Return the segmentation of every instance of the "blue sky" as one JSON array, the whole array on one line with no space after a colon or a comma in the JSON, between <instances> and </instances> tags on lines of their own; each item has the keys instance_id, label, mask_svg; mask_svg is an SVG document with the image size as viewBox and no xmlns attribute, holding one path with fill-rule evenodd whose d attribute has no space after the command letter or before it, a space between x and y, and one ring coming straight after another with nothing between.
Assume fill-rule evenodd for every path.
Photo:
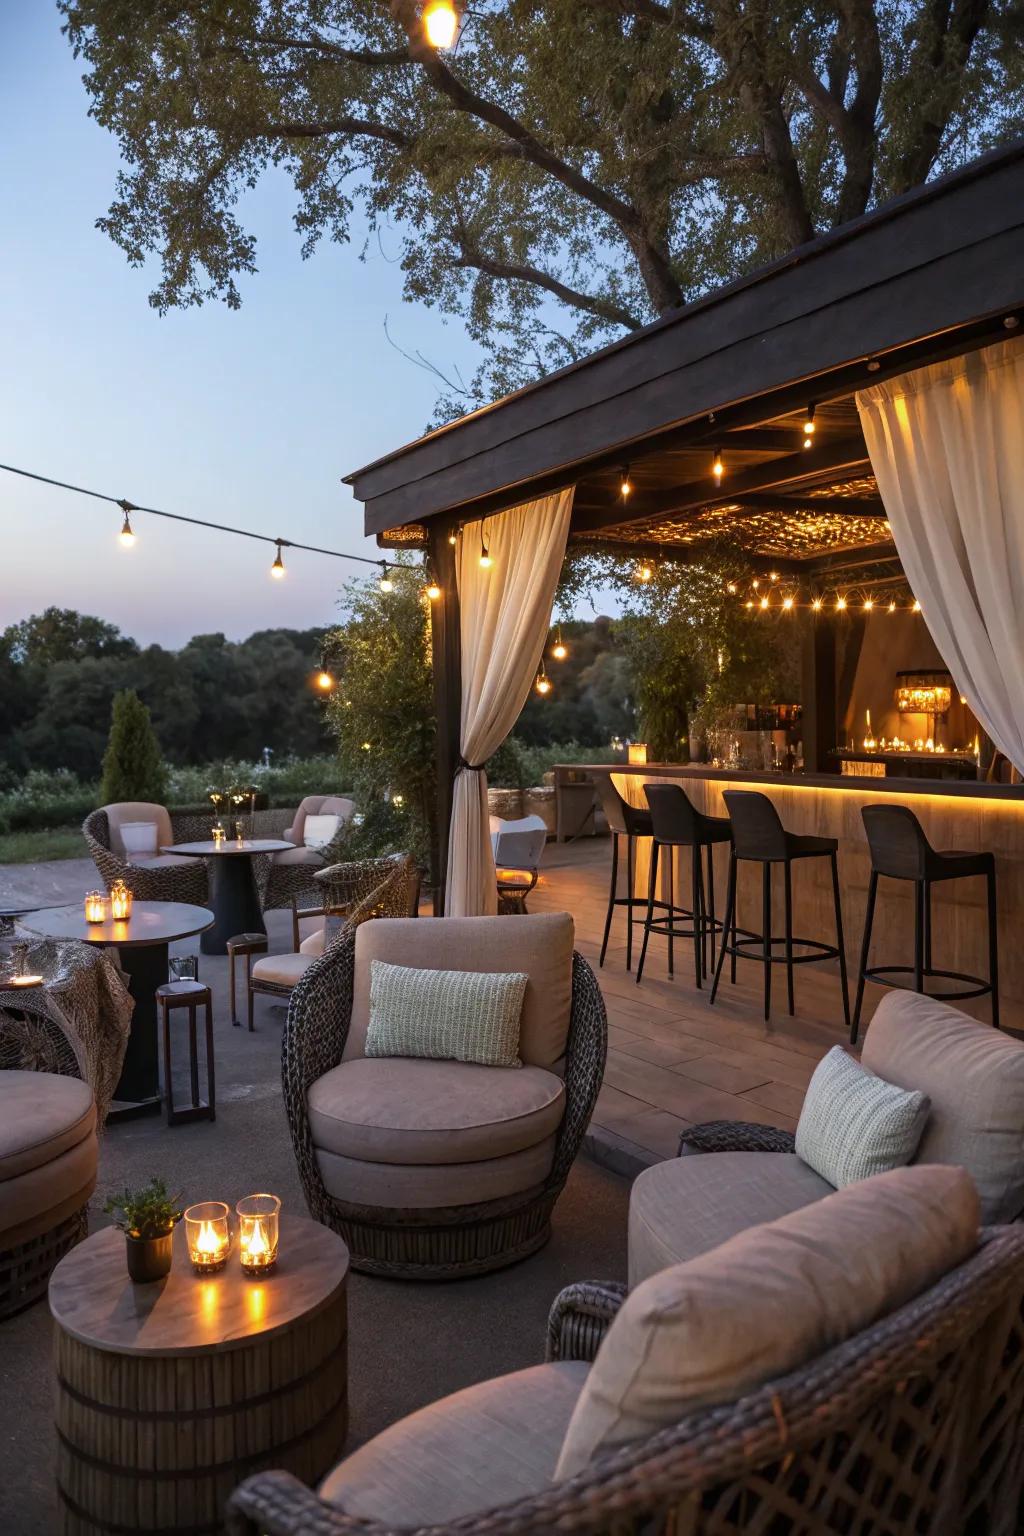
<instances>
[{"instance_id":1,"label":"blue sky","mask_svg":"<svg viewBox=\"0 0 1024 1536\"><path fill-rule=\"evenodd\" d=\"M311 261L302 261L291 219L295 197L284 178L267 179L242 211L259 238L259 273L244 280L241 311L210 304L162 318L147 304L153 274L129 268L122 253L93 224L110 203L118 161L115 141L88 118L81 64L73 59L50 0L0 0L0 218L0 461L160 507L353 552L377 554L342 475L423 431L436 395L429 379L384 341L384 320L400 345L471 372L474 354L459 325L401 302L401 272L373 244L369 261L360 261L362 231L347 248L324 244ZM117 509L0 473L0 627L52 604L101 615L143 642L179 645L193 634L221 630L233 639L276 624L303 627L331 622L341 582L361 567L302 553L288 555L288 580L272 583L267 572L274 552L258 544L138 516L135 549L121 550Z\"/></svg>"}]
</instances>

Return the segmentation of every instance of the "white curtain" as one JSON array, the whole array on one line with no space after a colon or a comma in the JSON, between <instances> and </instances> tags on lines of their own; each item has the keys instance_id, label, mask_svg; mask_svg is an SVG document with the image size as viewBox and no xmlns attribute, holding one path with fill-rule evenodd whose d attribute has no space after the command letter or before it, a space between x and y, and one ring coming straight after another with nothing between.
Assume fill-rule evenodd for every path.
<instances>
[{"instance_id":1,"label":"white curtain","mask_svg":"<svg viewBox=\"0 0 1024 1536\"><path fill-rule=\"evenodd\" d=\"M1024 770L1024 339L1016 338L950 361L928 366L858 393L857 402L868 451L900 559L930 631L959 688L997 746L1018 770Z\"/></svg>"},{"instance_id":2,"label":"white curtain","mask_svg":"<svg viewBox=\"0 0 1024 1536\"><path fill-rule=\"evenodd\" d=\"M534 683L550 626L551 608L566 548L574 486L466 526L459 536L456 563L461 615L461 766L455 778L448 852L446 914L450 916L485 915L497 912L496 878L489 833L486 775L482 766L511 732ZM492 563L486 568L479 564L484 540Z\"/></svg>"}]
</instances>

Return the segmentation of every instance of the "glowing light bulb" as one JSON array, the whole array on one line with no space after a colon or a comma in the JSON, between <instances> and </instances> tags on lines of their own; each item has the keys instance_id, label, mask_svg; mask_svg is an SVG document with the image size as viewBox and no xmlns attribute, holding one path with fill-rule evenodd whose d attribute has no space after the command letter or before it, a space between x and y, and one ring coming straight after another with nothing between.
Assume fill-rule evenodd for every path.
<instances>
[{"instance_id":1,"label":"glowing light bulb","mask_svg":"<svg viewBox=\"0 0 1024 1536\"><path fill-rule=\"evenodd\" d=\"M770 572L769 578L772 583L776 583L779 579L779 573L775 572Z\"/></svg>"},{"instance_id":2,"label":"glowing light bulb","mask_svg":"<svg viewBox=\"0 0 1024 1536\"><path fill-rule=\"evenodd\" d=\"M620 495L624 501L631 495L634 487L630 479L629 466L626 466L621 473L620 486Z\"/></svg>"},{"instance_id":3,"label":"glowing light bulb","mask_svg":"<svg viewBox=\"0 0 1024 1536\"><path fill-rule=\"evenodd\" d=\"M432 48L446 50L451 48L457 36L459 18L455 5L449 0L429 0L422 13L423 25L427 40Z\"/></svg>"},{"instance_id":4,"label":"glowing light bulb","mask_svg":"<svg viewBox=\"0 0 1024 1536\"><path fill-rule=\"evenodd\" d=\"M719 483L724 472L724 466L720 449L715 451L713 461L712 470L713 474Z\"/></svg>"},{"instance_id":5,"label":"glowing light bulb","mask_svg":"<svg viewBox=\"0 0 1024 1536\"><path fill-rule=\"evenodd\" d=\"M560 626L559 625L556 642L552 649L552 657L560 661L566 659L568 653L568 649L564 643L562 638Z\"/></svg>"},{"instance_id":6,"label":"glowing light bulb","mask_svg":"<svg viewBox=\"0 0 1024 1536\"><path fill-rule=\"evenodd\" d=\"M382 593L389 593L393 591L394 585L390 577L388 565L386 561L381 561L381 570L382 572L379 583L379 588Z\"/></svg>"},{"instance_id":7,"label":"glowing light bulb","mask_svg":"<svg viewBox=\"0 0 1024 1536\"><path fill-rule=\"evenodd\" d=\"M547 695L550 691L552 686L546 674L542 665L536 679L535 686L537 692L543 696Z\"/></svg>"},{"instance_id":8,"label":"glowing light bulb","mask_svg":"<svg viewBox=\"0 0 1024 1536\"><path fill-rule=\"evenodd\" d=\"M455 546L457 543L458 536L457 532L453 530L448 537L448 541L451 546Z\"/></svg>"},{"instance_id":9,"label":"glowing light bulb","mask_svg":"<svg viewBox=\"0 0 1024 1536\"><path fill-rule=\"evenodd\" d=\"M638 580L643 583L649 583L652 579L653 573L652 568L648 565L644 565L639 568L638 575Z\"/></svg>"},{"instance_id":10,"label":"glowing light bulb","mask_svg":"<svg viewBox=\"0 0 1024 1536\"><path fill-rule=\"evenodd\" d=\"M888 608L887 613L892 614L896 612L896 605L895 601L890 601Z\"/></svg>"},{"instance_id":11,"label":"glowing light bulb","mask_svg":"<svg viewBox=\"0 0 1024 1536\"><path fill-rule=\"evenodd\" d=\"M122 526L119 536L120 543L124 547L129 548L133 546L136 540L130 521L128 510L126 508L124 515Z\"/></svg>"},{"instance_id":12,"label":"glowing light bulb","mask_svg":"<svg viewBox=\"0 0 1024 1536\"><path fill-rule=\"evenodd\" d=\"M920 602L916 599L914 599L911 611L915 613L921 612L921 606Z\"/></svg>"},{"instance_id":13,"label":"glowing light bulb","mask_svg":"<svg viewBox=\"0 0 1024 1536\"><path fill-rule=\"evenodd\" d=\"M736 583L732 582L727 583L727 591L729 595L735 595L737 591Z\"/></svg>"},{"instance_id":14,"label":"glowing light bulb","mask_svg":"<svg viewBox=\"0 0 1024 1536\"><path fill-rule=\"evenodd\" d=\"M493 562L485 545L482 551L479 560L479 564L481 568L488 569L492 566Z\"/></svg>"},{"instance_id":15,"label":"glowing light bulb","mask_svg":"<svg viewBox=\"0 0 1024 1536\"><path fill-rule=\"evenodd\" d=\"M874 606L873 598L868 597L864 599L863 607L865 611L872 611Z\"/></svg>"},{"instance_id":16,"label":"glowing light bulb","mask_svg":"<svg viewBox=\"0 0 1024 1536\"><path fill-rule=\"evenodd\" d=\"M812 601L812 609L817 612L821 610L823 605L823 600L820 596L816 596Z\"/></svg>"},{"instance_id":17,"label":"glowing light bulb","mask_svg":"<svg viewBox=\"0 0 1024 1536\"><path fill-rule=\"evenodd\" d=\"M793 609L794 605L794 601L793 597L787 595L783 600L782 606L784 610L789 611Z\"/></svg>"},{"instance_id":18,"label":"glowing light bulb","mask_svg":"<svg viewBox=\"0 0 1024 1536\"><path fill-rule=\"evenodd\" d=\"M282 556L282 547L280 542L277 542L276 556L271 568L271 576L276 579L282 579L285 575L285 567Z\"/></svg>"},{"instance_id":19,"label":"glowing light bulb","mask_svg":"<svg viewBox=\"0 0 1024 1536\"><path fill-rule=\"evenodd\" d=\"M749 599L745 601L744 606L747 609L752 609L754 605L752 600Z\"/></svg>"},{"instance_id":20,"label":"glowing light bulb","mask_svg":"<svg viewBox=\"0 0 1024 1536\"><path fill-rule=\"evenodd\" d=\"M815 406L812 402L807 409L804 425L804 439L803 445L806 450L812 446L813 438L815 431Z\"/></svg>"},{"instance_id":21,"label":"glowing light bulb","mask_svg":"<svg viewBox=\"0 0 1024 1536\"><path fill-rule=\"evenodd\" d=\"M836 607L838 611L845 611L847 607L847 601L845 597L838 597L836 603Z\"/></svg>"},{"instance_id":22,"label":"glowing light bulb","mask_svg":"<svg viewBox=\"0 0 1024 1536\"><path fill-rule=\"evenodd\" d=\"M429 600L434 601L438 600L441 596L441 587L435 583L432 583L426 587L426 594Z\"/></svg>"},{"instance_id":23,"label":"glowing light bulb","mask_svg":"<svg viewBox=\"0 0 1024 1536\"><path fill-rule=\"evenodd\" d=\"M760 602L760 606L763 611L769 608L769 599L767 595L761 597Z\"/></svg>"},{"instance_id":24,"label":"glowing light bulb","mask_svg":"<svg viewBox=\"0 0 1024 1536\"><path fill-rule=\"evenodd\" d=\"M368 741L364 741L361 745L362 750L367 752L371 750L371 743Z\"/></svg>"},{"instance_id":25,"label":"glowing light bulb","mask_svg":"<svg viewBox=\"0 0 1024 1536\"><path fill-rule=\"evenodd\" d=\"M319 689L324 692L329 691L333 688L334 684L333 676L325 668L321 668L316 677L316 684Z\"/></svg>"}]
</instances>

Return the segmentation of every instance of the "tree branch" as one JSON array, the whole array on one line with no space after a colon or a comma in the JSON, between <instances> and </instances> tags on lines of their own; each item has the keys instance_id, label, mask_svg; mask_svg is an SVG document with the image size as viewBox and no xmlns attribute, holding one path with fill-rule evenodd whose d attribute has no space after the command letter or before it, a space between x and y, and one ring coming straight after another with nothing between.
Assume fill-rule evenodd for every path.
<instances>
[{"instance_id":1,"label":"tree branch","mask_svg":"<svg viewBox=\"0 0 1024 1536\"><path fill-rule=\"evenodd\" d=\"M610 301L575 290L541 269L529 265L496 260L471 249L463 243L461 253L455 260L454 266L461 269L472 268L496 279L525 282L546 290L566 304L629 330L639 330L645 322L628 310Z\"/></svg>"},{"instance_id":2,"label":"tree branch","mask_svg":"<svg viewBox=\"0 0 1024 1536\"><path fill-rule=\"evenodd\" d=\"M272 138L283 138L309 139L342 134L375 138L399 148L409 148L415 143L415 139L399 130L377 122L349 117L342 117L321 122L307 123L286 121L279 123L266 124L258 128L241 130L238 136L247 139ZM200 125L217 132L215 125L209 123Z\"/></svg>"},{"instance_id":3,"label":"tree branch","mask_svg":"<svg viewBox=\"0 0 1024 1536\"><path fill-rule=\"evenodd\" d=\"M235 33L229 32L225 35L236 37L240 43L248 43L258 47L270 47L291 50L313 51L346 62L375 67L409 66L410 61L408 50L403 48L382 51L350 49L321 37L304 38L272 33ZM230 51L226 44L223 51Z\"/></svg>"}]
</instances>

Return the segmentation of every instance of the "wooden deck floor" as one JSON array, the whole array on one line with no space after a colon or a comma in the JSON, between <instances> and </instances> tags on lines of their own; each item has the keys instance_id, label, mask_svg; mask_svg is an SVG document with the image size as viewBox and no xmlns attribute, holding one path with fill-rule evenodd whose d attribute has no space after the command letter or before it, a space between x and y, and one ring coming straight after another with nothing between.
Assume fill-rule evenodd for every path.
<instances>
[{"instance_id":1,"label":"wooden deck floor","mask_svg":"<svg viewBox=\"0 0 1024 1536\"><path fill-rule=\"evenodd\" d=\"M736 987L729 985L727 970L714 1008L708 1002L709 989L695 988L689 946L676 942L675 978L667 977L667 942L652 935L642 983L636 985L635 967L642 930L635 929L633 973L625 969L625 908L617 909L604 968L596 969L606 909L610 845L606 838L590 838L573 845L548 844L542 878L530 901L530 911L567 910L575 917L577 949L595 966L610 1018L607 1072L592 1126L606 1148L634 1166L675 1155L680 1133L687 1125L720 1118L749 1120L793 1129L811 1072L830 1047L846 1041L838 971L832 963L796 967L796 1017L786 1014L784 970L775 969L772 1020L764 1024L761 966L740 962ZM870 985L865 996L862 1032L883 992ZM985 1003L975 1009L987 1020Z\"/></svg>"}]
</instances>

